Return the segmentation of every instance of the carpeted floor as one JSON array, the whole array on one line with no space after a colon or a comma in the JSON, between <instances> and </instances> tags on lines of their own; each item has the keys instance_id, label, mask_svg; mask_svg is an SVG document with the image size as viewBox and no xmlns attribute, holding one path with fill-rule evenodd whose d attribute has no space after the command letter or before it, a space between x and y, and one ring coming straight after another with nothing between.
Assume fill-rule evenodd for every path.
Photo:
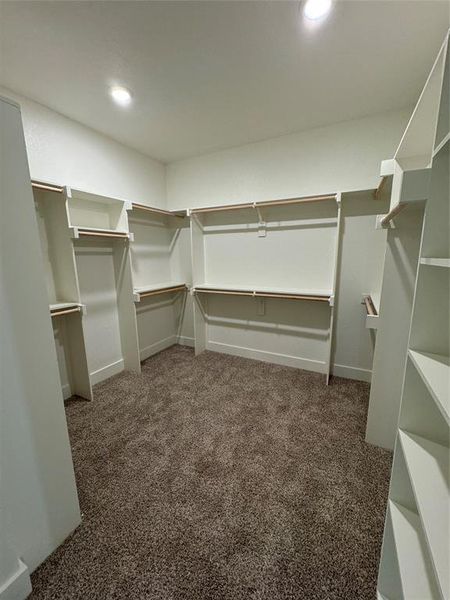
<instances>
[{"instance_id":1,"label":"carpeted floor","mask_svg":"<svg viewBox=\"0 0 450 600\"><path fill-rule=\"evenodd\" d=\"M326 388L323 375L209 352L195 358L192 349L175 346L145 361L142 375L123 373L97 386L94 402L73 401L66 407L83 520L78 530L32 575L33 600L108 600L112 599L191 600L307 600L312 599L373 600L388 488L391 454L363 442L369 391L368 384L336 378Z\"/></svg>"}]
</instances>

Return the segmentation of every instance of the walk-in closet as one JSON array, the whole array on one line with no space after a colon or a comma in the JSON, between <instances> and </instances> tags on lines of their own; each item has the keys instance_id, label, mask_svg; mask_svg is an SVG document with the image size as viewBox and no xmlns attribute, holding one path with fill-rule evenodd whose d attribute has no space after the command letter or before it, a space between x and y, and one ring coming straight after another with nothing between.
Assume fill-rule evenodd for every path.
<instances>
[{"instance_id":1,"label":"walk-in closet","mask_svg":"<svg viewBox=\"0 0 450 600\"><path fill-rule=\"evenodd\" d=\"M450 600L450 4L440 0L414 0L162 1L1 0L0 5L1 356L0 439L0 600Z\"/></svg>"}]
</instances>

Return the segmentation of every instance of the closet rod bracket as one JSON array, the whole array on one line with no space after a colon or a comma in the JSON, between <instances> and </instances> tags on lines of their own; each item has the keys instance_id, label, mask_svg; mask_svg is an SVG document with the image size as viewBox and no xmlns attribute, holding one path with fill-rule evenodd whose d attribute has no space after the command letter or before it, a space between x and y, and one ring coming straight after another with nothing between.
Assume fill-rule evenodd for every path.
<instances>
[{"instance_id":1,"label":"closet rod bracket","mask_svg":"<svg viewBox=\"0 0 450 600\"><path fill-rule=\"evenodd\" d=\"M258 216L258 237L266 237L267 230L266 229L266 223L262 215L260 207L258 206L256 202L253 202L253 207L256 211Z\"/></svg>"}]
</instances>

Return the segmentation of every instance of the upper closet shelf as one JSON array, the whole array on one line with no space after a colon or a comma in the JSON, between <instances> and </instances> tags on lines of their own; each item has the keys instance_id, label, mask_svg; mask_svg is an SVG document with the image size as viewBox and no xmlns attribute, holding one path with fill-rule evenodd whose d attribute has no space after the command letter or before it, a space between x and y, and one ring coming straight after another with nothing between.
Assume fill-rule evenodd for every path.
<instances>
[{"instance_id":1,"label":"upper closet shelf","mask_svg":"<svg viewBox=\"0 0 450 600\"><path fill-rule=\"evenodd\" d=\"M33 189L62 193L64 189L63 187L58 185L49 183L32 180L31 183Z\"/></svg>"},{"instance_id":2,"label":"upper closet shelf","mask_svg":"<svg viewBox=\"0 0 450 600\"><path fill-rule=\"evenodd\" d=\"M85 310L85 306L79 303L75 302L60 302L58 303L54 303L49 305L50 313L52 317L60 316L77 312L81 312L84 314Z\"/></svg>"},{"instance_id":3,"label":"upper closet shelf","mask_svg":"<svg viewBox=\"0 0 450 600\"><path fill-rule=\"evenodd\" d=\"M213 206L191 209L190 214L196 214L213 213L231 211L249 209L254 209L256 210L267 207L276 207L292 205L297 205L325 201L338 201L338 194L328 194L326 195L321 195L313 196L282 199L276 200L260 201L256 202L224 205Z\"/></svg>"},{"instance_id":4,"label":"upper closet shelf","mask_svg":"<svg viewBox=\"0 0 450 600\"><path fill-rule=\"evenodd\" d=\"M331 306L333 303L333 296L331 290L292 289L268 288L252 288L239 286L221 285L211 285L204 284L195 286L193 293L203 293L242 296L276 298L328 302Z\"/></svg>"},{"instance_id":5,"label":"upper closet shelf","mask_svg":"<svg viewBox=\"0 0 450 600\"><path fill-rule=\"evenodd\" d=\"M142 298L163 294L177 292L187 291L188 287L187 287L186 283L180 282L165 282L167 283L151 284L147 286L138 287L134 288L133 292L134 302L140 302Z\"/></svg>"},{"instance_id":6,"label":"upper closet shelf","mask_svg":"<svg viewBox=\"0 0 450 600\"><path fill-rule=\"evenodd\" d=\"M450 268L450 258L421 258L419 262L423 265L438 267Z\"/></svg>"},{"instance_id":7,"label":"upper closet shelf","mask_svg":"<svg viewBox=\"0 0 450 600\"><path fill-rule=\"evenodd\" d=\"M132 233L125 231L107 229L84 227L71 226L72 238L77 239L83 237L88 237L126 239L133 241L134 237Z\"/></svg>"},{"instance_id":8,"label":"upper closet shelf","mask_svg":"<svg viewBox=\"0 0 450 600\"><path fill-rule=\"evenodd\" d=\"M132 202L132 210L140 210L156 214L167 216L183 218L187 215L187 210L170 211L141 204Z\"/></svg>"},{"instance_id":9,"label":"upper closet shelf","mask_svg":"<svg viewBox=\"0 0 450 600\"><path fill-rule=\"evenodd\" d=\"M79 237L79 235L85 235L89 236L100 235L103 237L111 237L115 235L118 237L128 237L128 226L127 211L131 209L131 203L125 200L96 195L78 190L67 188L67 206L69 227L73 228L73 237Z\"/></svg>"}]
</instances>

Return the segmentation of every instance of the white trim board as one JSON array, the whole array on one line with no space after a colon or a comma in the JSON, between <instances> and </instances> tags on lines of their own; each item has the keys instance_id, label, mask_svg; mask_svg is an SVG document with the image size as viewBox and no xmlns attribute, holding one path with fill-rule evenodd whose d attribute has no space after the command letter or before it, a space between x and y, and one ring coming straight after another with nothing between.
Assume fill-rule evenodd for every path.
<instances>
[{"instance_id":1,"label":"white trim board","mask_svg":"<svg viewBox=\"0 0 450 600\"><path fill-rule=\"evenodd\" d=\"M314 360L298 357L254 349L217 342L207 341L206 345L206 349L215 352L233 355L275 364L297 368L324 374L326 367L325 361Z\"/></svg>"},{"instance_id":2,"label":"white trim board","mask_svg":"<svg viewBox=\"0 0 450 600\"><path fill-rule=\"evenodd\" d=\"M331 367L331 372L333 376L349 379L367 382L370 383L372 376L372 371L369 369L363 369L344 365L332 364Z\"/></svg>"},{"instance_id":3,"label":"white trim board","mask_svg":"<svg viewBox=\"0 0 450 600\"><path fill-rule=\"evenodd\" d=\"M90 373L92 385L94 385L103 381L123 371L124 369L124 362L123 358L118 360L97 370Z\"/></svg>"},{"instance_id":4,"label":"white trim board","mask_svg":"<svg viewBox=\"0 0 450 600\"><path fill-rule=\"evenodd\" d=\"M28 567L18 558L18 568L0 587L0 600L25 600L31 592L32 590L31 582Z\"/></svg>"},{"instance_id":5,"label":"white trim board","mask_svg":"<svg viewBox=\"0 0 450 600\"><path fill-rule=\"evenodd\" d=\"M177 342L177 336L174 334L141 349L140 350L140 359L141 361L145 360L151 356L167 348L176 344Z\"/></svg>"},{"instance_id":6,"label":"white trim board","mask_svg":"<svg viewBox=\"0 0 450 600\"><path fill-rule=\"evenodd\" d=\"M191 347L195 347L195 340L193 337L183 336L182 337L181 335L177 337L177 343L180 345Z\"/></svg>"}]
</instances>

